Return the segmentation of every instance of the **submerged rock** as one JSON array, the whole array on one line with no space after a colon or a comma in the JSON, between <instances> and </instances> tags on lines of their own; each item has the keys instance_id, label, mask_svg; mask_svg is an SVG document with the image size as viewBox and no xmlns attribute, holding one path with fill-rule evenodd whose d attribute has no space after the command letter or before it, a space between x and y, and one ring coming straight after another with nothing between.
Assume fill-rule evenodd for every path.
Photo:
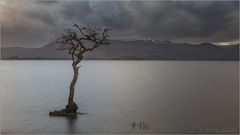
<instances>
[{"instance_id":1,"label":"submerged rock","mask_svg":"<svg viewBox=\"0 0 240 135\"><path fill-rule=\"evenodd\" d=\"M66 105L66 108L61 110L57 110L52 112L49 112L49 115L52 116L63 116L72 117L72 118L77 116L78 113L77 112L78 107L76 103L75 102L71 105Z\"/></svg>"},{"instance_id":2,"label":"submerged rock","mask_svg":"<svg viewBox=\"0 0 240 135\"><path fill-rule=\"evenodd\" d=\"M76 117L77 113L71 112L66 112L65 108L64 110L63 108L62 110L50 112L49 113L50 116L63 116L72 117Z\"/></svg>"}]
</instances>

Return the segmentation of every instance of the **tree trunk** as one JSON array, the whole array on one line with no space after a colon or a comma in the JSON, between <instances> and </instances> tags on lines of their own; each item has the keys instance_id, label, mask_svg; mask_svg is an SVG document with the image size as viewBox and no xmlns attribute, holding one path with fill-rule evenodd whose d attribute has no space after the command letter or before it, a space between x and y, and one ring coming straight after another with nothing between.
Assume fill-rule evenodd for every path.
<instances>
[{"instance_id":1,"label":"tree trunk","mask_svg":"<svg viewBox=\"0 0 240 135\"><path fill-rule=\"evenodd\" d=\"M79 70L78 63L80 63L81 59L76 60L78 61L73 62L72 66L73 68L74 73L73 80L71 82L69 92L68 104L66 105L65 109L64 109L57 111L49 112L49 115L52 116L63 116L76 117L77 113L78 106L77 105L74 101L74 97L75 87L78 77L78 72Z\"/></svg>"},{"instance_id":2,"label":"tree trunk","mask_svg":"<svg viewBox=\"0 0 240 135\"><path fill-rule=\"evenodd\" d=\"M68 104L66 107L66 111L71 112L77 113L76 112L78 108L77 104L74 102L74 98L75 86L78 78L78 74L79 68L76 63L73 63L72 65L74 73L74 75L70 85L69 93Z\"/></svg>"}]
</instances>

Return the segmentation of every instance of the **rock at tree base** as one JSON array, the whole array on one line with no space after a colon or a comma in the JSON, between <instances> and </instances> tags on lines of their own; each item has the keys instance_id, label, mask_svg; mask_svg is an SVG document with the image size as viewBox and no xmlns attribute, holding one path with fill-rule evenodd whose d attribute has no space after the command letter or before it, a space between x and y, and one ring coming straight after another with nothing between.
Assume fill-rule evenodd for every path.
<instances>
[{"instance_id":1,"label":"rock at tree base","mask_svg":"<svg viewBox=\"0 0 240 135\"><path fill-rule=\"evenodd\" d=\"M66 105L66 108L64 109L51 112L49 112L49 115L52 116L63 116L72 117L72 118L77 116L77 111L78 107L76 103L75 102L71 105Z\"/></svg>"}]
</instances>

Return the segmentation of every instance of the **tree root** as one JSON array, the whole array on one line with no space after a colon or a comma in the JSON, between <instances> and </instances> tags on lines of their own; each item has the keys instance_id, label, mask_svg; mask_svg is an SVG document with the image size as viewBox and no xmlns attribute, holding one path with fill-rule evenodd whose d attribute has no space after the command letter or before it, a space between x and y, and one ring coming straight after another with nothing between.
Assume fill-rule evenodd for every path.
<instances>
[{"instance_id":1,"label":"tree root","mask_svg":"<svg viewBox=\"0 0 240 135\"><path fill-rule=\"evenodd\" d=\"M77 116L77 113L73 112L67 112L66 109L61 109L63 110L58 110L51 112L49 112L49 115L52 116L65 116L73 118Z\"/></svg>"},{"instance_id":2,"label":"tree root","mask_svg":"<svg viewBox=\"0 0 240 135\"><path fill-rule=\"evenodd\" d=\"M49 115L52 116L65 116L73 118L77 116L78 112L77 111L78 107L76 103L74 101L71 105L67 104L69 105L66 105L65 109L58 110L51 112L49 112Z\"/></svg>"}]
</instances>

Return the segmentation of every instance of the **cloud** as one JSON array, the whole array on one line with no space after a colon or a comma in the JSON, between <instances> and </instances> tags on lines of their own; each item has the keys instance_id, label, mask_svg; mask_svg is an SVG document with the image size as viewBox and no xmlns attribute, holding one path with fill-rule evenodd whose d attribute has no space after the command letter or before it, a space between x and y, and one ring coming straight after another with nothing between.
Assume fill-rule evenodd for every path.
<instances>
[{"instance_id":1,"label":"cloud","mask_svg":"<svg viewBox=\"0 0 240 135\"><path fill-rule=\"evenodd\" d=\"M168 40L186 42L229 42L238 40L239 33L238 29L239 19L239 1L95 1L59 1L55 0L49 1L27 1L21 0L9 3L11 2L5 0L1 7L1 28L2 46L26 46L31 47L40 46L45 44L55 37L55 35L72 26L73 23L78 23L109 27L111 30L110 36L114 39L144 39L148 37L161 40Z\"/></svg>"}]
</instances>

